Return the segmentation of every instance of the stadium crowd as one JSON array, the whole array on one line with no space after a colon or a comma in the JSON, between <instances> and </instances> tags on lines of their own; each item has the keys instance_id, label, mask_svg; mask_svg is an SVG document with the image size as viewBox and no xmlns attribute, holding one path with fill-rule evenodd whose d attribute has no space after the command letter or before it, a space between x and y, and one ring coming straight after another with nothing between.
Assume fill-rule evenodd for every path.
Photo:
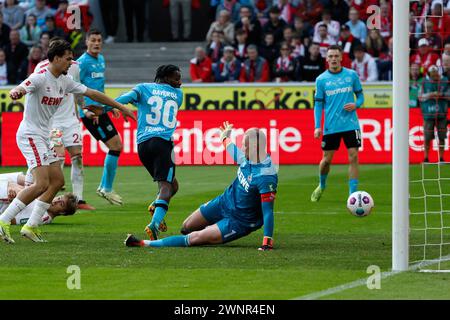
<instances>
[{"instance_id":1,"label":"stadium crowd","mask_svg":"<svg viewBox=\"0 0 450 320\"><path fill-rule=\"evenodd\" d=\"M211 0L209 6L212 22L206 35L206 47L195 47L195 55L190 62L190 77L193 82L258 82L315 81L316 77L326 69L325 53L329 45L338 44L344 49L343 67L355 69L363 82L392 80L392 0ZM76 57L84 50L83 32L88 30L94 17L89 13L89 0L0 0L0 85L17 84L33 72L35 66L46 57L49 40L55 36L63 37L72 44ZM426 76L428 68L433 65L438 66L442 76L450 75L450 15L450 0L420 0L411 2L410 45L411 66L418 69L418 79ZM191 8L200 8L199 0L164 0L162 6L170 7L172 40L190 40L191 26ZM145 5L145 1L123 0L127 41L134 41L134 20L136 20L136 34L138 42L143 42L145 10L139 7ZM118 26L118 0L99 1L105 32L105 43L114 42ZM68 16L67 9L70 4L79 6L82 13L82 30L70 30L67 24ZM179 34L178 13L182 19L182 34ZM379 9L370 9L374 4Z\"/></svg>"},{"instance_id":2,"label":"stadium crowd","mask_svg":"<svg viewBox=\"0 0 450 320\"><path fill-rule=\"evenodd\" d=\"M21 82L34 71L37 64L46 58L50 39L56 36L63 38L69 41L76 52L85 48L82 40L83 30L88 30L93 18L88 12L89 5L88 0L5 0L0 2L0 85L17 84ZM69 5L79 6L82 18L81 29L77 30L70 30L67 23L70 13L66 12Z\"/></svg>"},{"instance_id":3,"label":"stadium crowd","mask_svg":"<svg viewBox=\"0 0 450 320\"><path fill-rule=\"evenodd\" d=\"M334 44L340 45L344 50L343 66L356 70L362 81L392 81L393 42L392 37L392 1L388 0L276 0L272 1L262 0L212 0L212 4L217 2L216 11L216 20L212 23L206 36L207 46L203 48L199 47L195 49L195 56L190 62L190 74L193 82L256 82L315 81L316 77L326 69L325 57L327 48ZM450 1L434 0L421 0L416 2L411 2L411 62L419 65L421 76L425 75L428 67L436 63L443 71L442 64L445 60L443 49L446 45L450 51L449 24ZM379 20L374 9L370 9L371 4L379 7Z\"/></svg>"}]
</instances>

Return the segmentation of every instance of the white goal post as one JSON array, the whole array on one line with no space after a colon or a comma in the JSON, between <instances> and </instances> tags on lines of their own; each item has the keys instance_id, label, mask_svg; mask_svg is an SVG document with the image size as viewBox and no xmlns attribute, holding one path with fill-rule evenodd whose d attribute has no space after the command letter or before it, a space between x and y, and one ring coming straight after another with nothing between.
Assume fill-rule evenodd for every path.
<instances>
[{"instance_id":1,"label":"white goal post","mask_svg":"<svg viewBox=\"0 0 450 320\"><path fill-rule=\"evenodd\" d=\"M392 215L392 271L404 271L408 270L409 262L409 149L409 1L403 0L394 0L393 3L393 156L392 160L393 164Z\"/></svg>"}]
</instances>

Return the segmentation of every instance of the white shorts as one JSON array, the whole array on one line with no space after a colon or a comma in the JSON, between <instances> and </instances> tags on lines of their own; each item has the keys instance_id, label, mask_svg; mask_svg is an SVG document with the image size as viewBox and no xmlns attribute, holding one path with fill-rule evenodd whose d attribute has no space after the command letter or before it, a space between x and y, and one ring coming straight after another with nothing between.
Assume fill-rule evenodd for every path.
<instances>
[{"instance_id":1,"label":"white shorts","mask_svg":"<svg viewBox=\"0 0 450 320\"><path fill-rule=\"evenodd\" d=\"M7 180L0 180L0 202L9 202L8 191L8 187L9 181Z\"/></svg>"},{"instance_id":2,"label":"white shorts","mask_svg":"<svg viewBox=\"0 0 450 320\"><path fill-rule=\"evenodd\" d=\"M68 126L65 125L53 126L54 129L58 129L63 132L62 133L62 138L61 136L62 143L65 147L82 146L82 135L81 124L82 123L78 122Z\"/></svg>"},{"instance_id":3,"label":"white shorts","mask_svg":"<svg viewBox=\"0 0 450 320\"><path fill-rule=\"evenodd\" d=\"M49 138L45 139L40 136L31 136L23 134L18 134L16 138L18 147L26 160L29 170L42 166L47 166L55 162L59 161L58 157L54 150L51 150Z\"/></svg>"}]
</instances>

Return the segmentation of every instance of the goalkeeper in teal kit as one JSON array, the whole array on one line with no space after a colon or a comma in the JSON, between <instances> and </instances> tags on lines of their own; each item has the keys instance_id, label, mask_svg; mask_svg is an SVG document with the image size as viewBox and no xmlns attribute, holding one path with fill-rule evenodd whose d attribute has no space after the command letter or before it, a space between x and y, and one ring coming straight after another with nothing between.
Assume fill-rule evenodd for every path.
<instances>
[{"instance_id":1,"label":"goalkeeper in teal kit","mask_svg":"<svg viewBox=\"0 0 450 320\"><path fill-rule=\"evenodd\" d=\"M273 249L273 236L274 222L273 209L278 180L276 168L273 164L271 158L266 152L266 137L263 131L257 128L248 129L244 134L242 151L230 140L232 125L226 121L221 128L221 139L227 151L238 165L237 176L233 182L222 194L201 206L184 221L181 230L182 235L169 237L158 240L140 240L129 234L125 241L125 245L131 247L183 247L205 245L223 244L241 238L262 227L264 231L263 241L259 249L264 251Z\"/></svg>"},{"instance_id":2,"label":"goalkeeper in teal kit","mask_svg":"<svg viewBox=\"0 0 450 320\"><path fill-rule=\"evenodd\" d=\"M342 139L348 151L349 165L349 192L350 194L358 190L358 150L361 145L361 133L356 110L362 106L364 102L364 97L362 87L358 76L356 72L341 66L342 56L342 50L339 46L333 45L328 48L327 53L328 70L321 74L316 80L315 105L314 109L315 123L314 138L319 139L323 134L322 143L323 157L319 165L320 175L320 182L318 187L314 191L311 196L311 201L316 202L320 199L326 187L326 182L330 167L334 154L339 148ZM322 130L322 113L324 113L324 124Z\"/></svg>"}]
</instances>

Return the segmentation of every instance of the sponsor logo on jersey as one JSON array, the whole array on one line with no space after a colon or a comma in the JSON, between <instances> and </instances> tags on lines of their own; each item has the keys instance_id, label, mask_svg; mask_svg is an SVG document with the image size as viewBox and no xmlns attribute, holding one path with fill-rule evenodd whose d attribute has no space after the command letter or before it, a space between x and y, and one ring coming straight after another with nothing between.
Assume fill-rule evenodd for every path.
<instances>
[{"instance_id":1,"label":"sponsor logo on jersey","mask_svg":"<svg viewBox=\"0 0 450 320\"><path fill-rule=\"evenodd\" d=\"M326 90L325 92L327 96L337 95L338 94L349 93L353 91L353 89L350 85L350 87L345 87L332 90Z\"/></svg>"},{"instance_id":2,"label":"sponsor logo on jersey","mask_svg":"<svg viewBox=\"0 0 450 320\"><path fill-rule=\"evenodd\" d=\"M104 78L104 73L102 72L92 72L91 74L91 78Z\"/></svg>"},{"instance_id":3,"label":"sponsor logo on jersey","mask_svg":"<svg viewBox=\"0 0 450 320\"><path fill-rule=\"evenodd\" d=\"M246 192L248 192L250 185L249 183L242 172L240 168L239 167L237 175L238 179L238 180Z\"/></svg>"},{"instance_id":4,"label":"sponsor logo on jersey","mask_svg":"<svg viewBox=\"0 0 450 320\"><path fill-rule=\"evenodd\" d=\"M61 103L63 99L63 97L50 97L44 96L41 101L41 104L51 106L59 106Z\"/></svg>"},{"instance_id":5,"label":"sponsor logo on jersey","mask_svg":"<svg viewBox=\"0 0 450 320\"><path fill-rule=\"evenodd\" d=\"M175 94L175 93L163 90L153 89L152 91L152 95L157 95L167 97L171 97L173 99L177 99L177 94Z\"/></svg>"}]
</instances>

